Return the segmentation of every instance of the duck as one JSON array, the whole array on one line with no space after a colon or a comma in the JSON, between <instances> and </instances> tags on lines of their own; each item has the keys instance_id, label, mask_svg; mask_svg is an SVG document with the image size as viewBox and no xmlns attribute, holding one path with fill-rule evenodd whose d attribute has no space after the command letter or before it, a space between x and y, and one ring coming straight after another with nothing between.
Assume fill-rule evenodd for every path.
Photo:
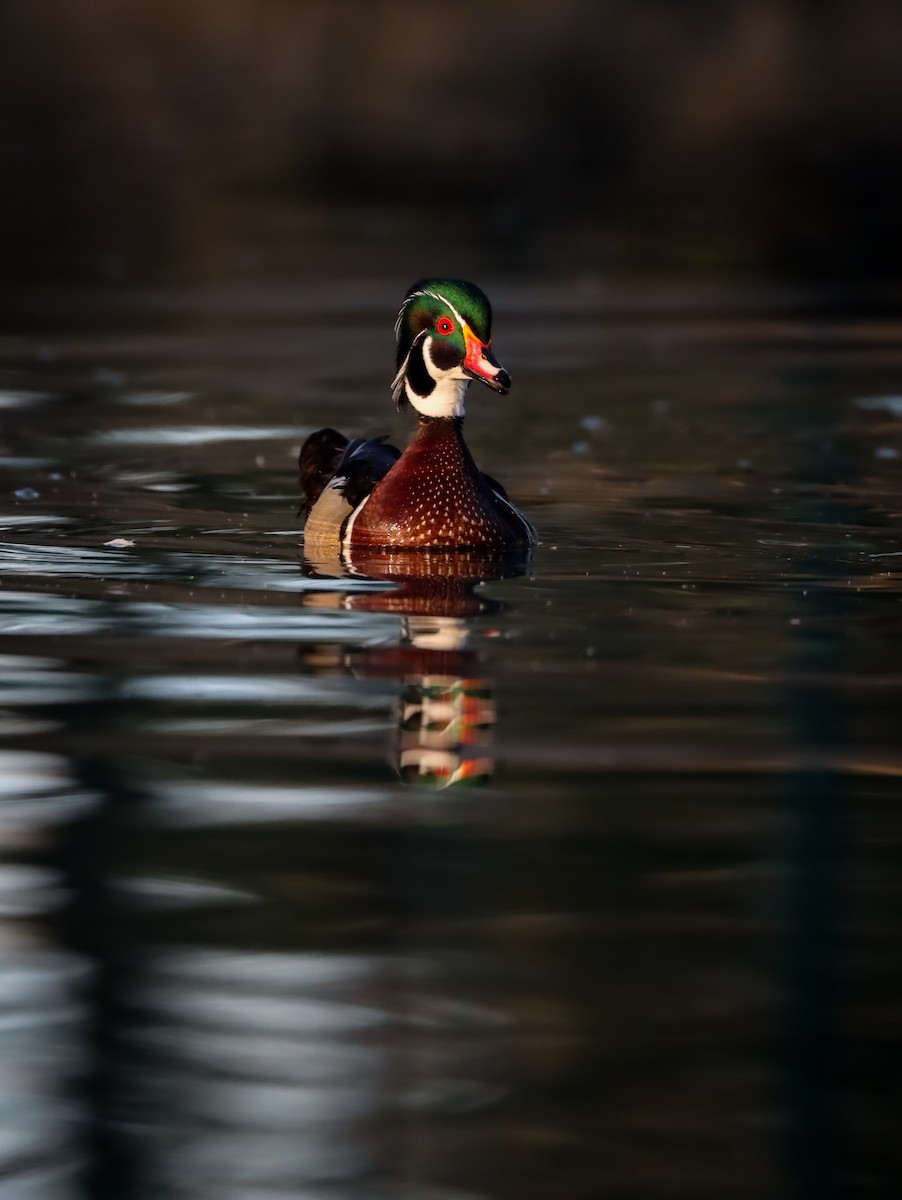
<instances>
[{"instance_id":1,"label":"duck","mask_svg":"<svg viewBox=\"0 0 902 1200\"><path fill-rule=\"evenodd\" d=\"M327 547L346 557L355 549L456 550L470 548L505 550L531 547L537 542L536 531L496 480L478 469L464 439L465 397L472 380L503 396L510 392L511 380L492 350L492 309L486 294L473 283L453 278L425 278L408 288L395 323L397 354L391 395L399 411L411 407L417 416L414 434L403 452L383 438L349 438L332 428L319 429L304 441L299 456L305 552L321 553Z\"/></svg>"}]
</instances>

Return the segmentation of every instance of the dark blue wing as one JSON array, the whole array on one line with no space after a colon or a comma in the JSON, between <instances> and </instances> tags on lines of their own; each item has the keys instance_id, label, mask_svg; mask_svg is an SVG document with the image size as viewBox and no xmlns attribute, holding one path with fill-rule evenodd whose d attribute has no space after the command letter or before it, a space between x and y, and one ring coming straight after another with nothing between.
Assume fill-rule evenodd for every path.
<instances>
[{"instance_id":1,"label":"dark blue wing","mask_svg":"<svg viewBox=\"0 0 902 1200\"><path fill-rule=\"evenodd\" d=\"M337 480L343 477L345 481L339 485L339 489L352 508L356 507L393 466L400 456L400 451L395 447L386 443L386 437L369 439L355 439L349 442L336 466L334 475Z\"/></svg>"}]
</instances>

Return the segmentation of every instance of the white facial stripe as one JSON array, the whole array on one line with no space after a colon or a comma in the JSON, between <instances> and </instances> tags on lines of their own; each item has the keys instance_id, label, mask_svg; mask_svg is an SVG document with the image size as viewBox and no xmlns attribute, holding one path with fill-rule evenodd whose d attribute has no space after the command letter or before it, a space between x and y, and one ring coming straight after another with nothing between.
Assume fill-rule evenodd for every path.
<instances>
[{"instance_id":1,"label":"white facial stripe","mask_svg":"<svg viewBox=\"0 0 902 1200\"><path fill-rule=\"evenodd\" d=\"M424 292L422 294L438 300L446 305L456 317L461 329L463 329L465 322L458 311L450 301L439 293L431 292Z\"/></svg>"},{"instance_id":2,"label":"white facial stripe","mask_svg":"<svg viewBox=\"0 0 902 1200\"><path fill-rule=\"evenodd\" d=\"M432 359L431 349L434 339L424 329L414 340L407 355L392 384L392 395L397 400L402 385L409 403L422 415L436 417L463 417L465 413L464 399L470 379L459 366L446 370L438 367ZM414 392L406 376L411 353L418 344L422 344L424 366L436 385L428 397L423 397ZM418 296L427 296L437 300L448 308L463 329L466 323L456 308L447 298L436 292L419 290L406 299L396 321L395 332L397 338L407 306ZM486 375L495 376L499 368L494 368L482 358Z\"/></svg>"},{"instance_id":3,"label":"white facial stripe","mask_svg":"<svg viewBox=\"0 0 902 1200\"><path fill-rule=\"evenodd\" d=\"M427 295L438 300L446 305L456 317L462 330L469 327L460 314L447 298L438 293L430 292L417 293ZM481 373L490 378L497 376L501 368L493 365L486 359L485 354L480 351L479 366ZM429 368L430 359L427 355L427 370ZM477 338L475 334L470 330L471 337ZM431 344L431 337L427 345ZM430 375L434 374L429 370Z\"/></svg>"},{"instance_id":4,"label":"white facial stripe","mask_svg":"<svg viewBox=\"0 0 902 1200\"><path fill-rule=\"evenodd\" d=\"M391 385L391 394L394 401L397 402L405 383L406 375L411 353L413 352L414 348L423 342L426 336L426 331L422 331L414 340Z\"/></svg>"},{"instance_id":5,"label":"white facial stripe","mask_svg":"<svg viewBox=\"0 0 902 1200\"><path fill-rule=\"evenodd\" d=\"M427 296L437 300L446 305L456 318L462 330L466 323L457 309L447 298L436 292L423 290L418 290L405 299L395 323L394 330L396 338L398 338L405 311L412 301L419 296Z\"/></svg>"},{"instance_id":6,"label":"white facial stripe","mask_svg":"<svg viewBox=\"0 0 902 1200\"><path fill-rule=\"evenodd\" d=\"M443 368L437 365L432 356L432 347L436 344L436 340L431 336L426 338L423 349L423 358L427 371L432 379L438 381L449 378L460 379L468 378L460 364L447 368Z\"/></svg>"},{"instance_id":7,"label":"white facial stripe","mask_svg":"<svg viewBox=\"0 0 902 1200\"><path fill-rule=\"evenodd\" d=\"M391 395L393 400L397 403L399 399L404 386L406 365L408 364L406 358L404 363L394 378L391 385Z\"/></svg>"},{"instance_id":8,"label":"white facial stripe","mask_svg":"<svg viewBox=\"0 0 902 1200\"><path fill-rule=\"evenodd\" d=\"M415 292L406 298L399 311L394 327L395 338L398 340L403 319L406 309L416 296L424 294L420 292Z\"/></svg>"},{"instance_id":9,"label":"white facial stripe","mask_svg":"<svg viewBox=\"0 0 902 1200\"><path fill-rule=\"evenodd\" d=\"M437 367L432 357L432 347L435 341L431 336L426 338L423 348L423 359L428 373L433 380L437 381L443 377L445 373Z\"/></svg>"},{"instance_id":10,"label":"white facial stripe","mask_svg":"<svg viewBox=\"0 0 902 1200\"><path fill-rule=\"evenodd\" d=\"M407 297L402 305L395 322L394 329L396 340L398 339L404 315L408 306L418 297L423 296L439 299L448 304L443 298L431 292L418 290Z\"/></svg>"},{"instance_id":11,"label":"white facial stripe","mask_svg":"<svg viewBox=\"0 0 902 1200\"><path fill-rule=\"evenodd\" d=\"M424 330L415 340L392 385L392 394L396 401L402 388L408 401L415 410L424 416L443 417L463 417L465 413L464 398L470 379L457 367L448 372L441 369L433 362L430 350L433 340ZM410 355L417 344L422 344L422 354L424 365L435 386L427 397L417 395L406 376Z\"/></svg>"}]
</instances>

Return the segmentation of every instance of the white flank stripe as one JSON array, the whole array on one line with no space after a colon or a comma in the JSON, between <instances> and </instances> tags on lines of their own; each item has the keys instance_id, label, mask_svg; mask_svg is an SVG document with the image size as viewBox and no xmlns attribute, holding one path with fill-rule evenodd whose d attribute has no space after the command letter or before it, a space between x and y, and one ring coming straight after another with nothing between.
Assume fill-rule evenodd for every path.
<instances>
[{"instance_id":1,"label":"white flank stripe","mask_svg":"<svg viewBox=\"0 0 902 1200\"><path fill-rule=\"evenodd\" d=\"M370 491L347 518L344 535L341 542L342 551L345 552L350 549L350 539L352 528L357 517L369 499L372 493Z\"/></svg>"}]
</instances>

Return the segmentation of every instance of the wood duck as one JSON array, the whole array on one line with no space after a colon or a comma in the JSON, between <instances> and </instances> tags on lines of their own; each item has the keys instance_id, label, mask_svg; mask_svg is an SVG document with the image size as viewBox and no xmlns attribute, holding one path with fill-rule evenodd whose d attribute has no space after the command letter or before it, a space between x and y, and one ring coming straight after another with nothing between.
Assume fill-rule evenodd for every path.
<instances>
[{"instance_id":1,"label":"wood duck","mask_svg":"<svg viewBox=\"0 0 902 1200\"><path fill-rule=\"evenodd\" d=\"M330 427L311 434L302 446L299 461L301 486L305 496L305 549L308 554L331 548L346 556L354 547L425 549L477 547L529 547L537 541L534 528L508 498L502 486L477 468L463 438L464 399L471 380L477 380L504 396L510 388L510 378L491 351L491 306L485 294L475 284L453 279L426 279L414 284L408 291L396 320L397 370L390 390L399 410L410 404L418 413L415 434L403 453L382 438L350 440Z\"/></svg>"}]
</instances>

